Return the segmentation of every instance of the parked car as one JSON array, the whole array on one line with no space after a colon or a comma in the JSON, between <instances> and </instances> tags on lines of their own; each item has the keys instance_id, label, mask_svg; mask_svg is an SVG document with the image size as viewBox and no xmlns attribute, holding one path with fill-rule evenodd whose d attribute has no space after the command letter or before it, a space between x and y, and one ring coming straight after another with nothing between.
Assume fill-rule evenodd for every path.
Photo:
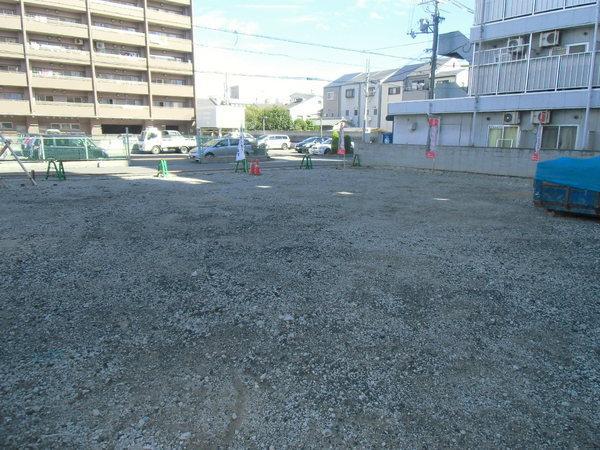
<instances>
[{"instance_id":1,"label":"parked car","mask_svg":"<svg viewBox=\"0 0 600 450\"><path fill-rule=\"evenodd\" d=\"M291 142L289 136L285 135L266 135L259 137L257 143L260 148L268 149L281 149L285 150L291 147Z\"/></svg>"},{"instance_id":2,"label":"parked car","mask_svg":"<svg viewBox=\"0 0 600 450\"><path fill-rule=\"evenodd\" d=\"M310 137L306 139L295 145L295 149L298 153L302 153L306 152L309 148L316 144L318 144L323 142L328 139L327 138L319 137Z\"/></svg>"},{"instance_id":3,"label":"parked car","mask_svg":"<svg viewBox=\"0 0 600 450\"><path fill-rule=\"evenodd\" d=\"M188 154L188 158L191 159L198 160L203 157L211 158L212 157L233 156L237 155L239 143L239 138L218 138L207 142L201 149L194 149ZM246 157L249 157L252 153L254 148L252 144L249 140L244 140Z\"/></svg>"},{"instance_id":4,"label":"parked car","mask_svg":"<svg viewBox=\"0 0 600 450\"><path fill-rule=\"evenodd\" d=\"M57 135L34 136L26 138L23 142L23 148L22 153L23 157L33 160L49 159L64 160L104 159L109 157L108 152L93 142L89 137L83 136L69 136L55 134Z\"/></svg>"},{"instance_id":5,"label":"parked car","mask_svg":"<svg viewBox=\"0 0 600 450\"><path fill-rule=\"evenodd\" d=\"M322 142L313 144L308 150L309 155L310 154L317 155L321 155L328 154L332 152L332 139L330 138L328 139L327 139Z\"/></svg>"},{"instance_id":6,"label":"parked car","mask_svg":"<svg viewBox=\"0 0 600 450\"><path fill-rule=\"evenodd\" d=\"M251 134L246 132L243 133L245 139L250 142L254 145L256 145L258 139ZM239 131L235 131L222 136L225 138L238 138L240 137L240 133Z\"/></svg>"},{"instance_id":7,"label":"parked car","mask_svg":"<svg viewBox=\"0 0 600 450\"><path fill-rule=\"evenodd\" d=\"M153 154L157 154L168 151L178 151L181 153L186 154L192 149L196 147L196 139L193 137L184 137L179 131L173 130L160 130L154 127L148 127L142 131L138 138L137 150L141 152L149 152Z\"/></svg>"}]
</instances>

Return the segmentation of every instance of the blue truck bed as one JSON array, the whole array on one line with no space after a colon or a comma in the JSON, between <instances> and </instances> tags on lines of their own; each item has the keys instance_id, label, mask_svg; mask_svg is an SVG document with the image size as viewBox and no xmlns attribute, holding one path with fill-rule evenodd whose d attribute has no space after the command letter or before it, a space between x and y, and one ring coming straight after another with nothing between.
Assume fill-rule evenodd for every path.
<instances>
[{"instance_id":1,"label":"blue truck bed","mask_svg":"<svg viewBox=\"0 0 600 450\"><path fill-rule=\"evenodd\" d=\"M595 216L600 217L600 157L593 158L562 158L543 162L538 164L534 185L534 204L550 210Z\"/></svg>"}]
</instances>

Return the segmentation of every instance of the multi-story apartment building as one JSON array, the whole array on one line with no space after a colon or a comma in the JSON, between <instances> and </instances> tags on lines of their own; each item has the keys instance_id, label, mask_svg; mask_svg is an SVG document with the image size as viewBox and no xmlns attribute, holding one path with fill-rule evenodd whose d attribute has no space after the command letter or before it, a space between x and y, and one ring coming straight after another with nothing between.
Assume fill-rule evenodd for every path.
<instances>
[{"instance_id":1,"label":"multi-story apartment building","mask_svg":"<svg viewBox=\"0 0 600 450\"><path fill-rule=\"evenodd\" d=\"M38 133L51 128L95 134L122 133L127 126L132 134L149 124L156 126L188 132L194 127L194 94L192 0L0 0L0 131Z\"/></svg>"},{"instance_id":2,"label":"multi-story apartment building","mask_svg":"<svg viewBox=\"0 0 600 450\"><path fill-rule=\"evenodd\" d=\"M346 74L324 87L324 105L323 112L324 118L343 118L350 126L359 127L363 126L365 114L365 99L367 91L367 78L369 81L367 109L367 128L374 128L388 131L392 131L392 122L387 120L388 107L391 102L428 99L429 93L430 63L425 63L411 64L398 69L370 73L368 77L366 73ZM468 70L465 61L455 58L440 58L436 72L437 81L435 97L445 98L465 95L468 78Z\"/></svg>"},{"instance_id":3,"label":"multi-story apartment building","mask_svg":"<svg viewBox=\"0 0 600 450\"><path fill-rule=\"evenodd\" d=\"M427 115L440 116L439 145L453 145L534 148L539 129L542 133L542 149L600 148L600 58L598 53L600 5L597 0L476 0L475 23L471 31L472 63L468 97L449 100L398 102L390 105L390 115L394 116L394 143L425 144L428 132Z\"/></svg>"}]
</instances>

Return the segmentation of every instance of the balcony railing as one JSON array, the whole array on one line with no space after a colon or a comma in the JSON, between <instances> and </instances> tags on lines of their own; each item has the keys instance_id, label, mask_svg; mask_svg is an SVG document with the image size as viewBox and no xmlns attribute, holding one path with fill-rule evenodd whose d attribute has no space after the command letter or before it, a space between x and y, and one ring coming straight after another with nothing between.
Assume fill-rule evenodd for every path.
<instances>
[{"instance_id":1,"label":"balcony railing","mask_svg":"<svg viewBox=\"0 0 600 450\"><path fill-rule=\"evenodd\" d=\"M596 0L476 0L475 24L494 22L551 11L592 4L596 4Z\"/></svg>"},{"instance_id":2,"label":"balcony railing","mask_svg":"<svg viewBox=\"0 0 600 450\"><path fill-rule=\"evenodd\" d=\"M495 63L473 66L472 71L471 95L486 95L543 91L552 91L568 89L580 89L588 87L590 72L592 65L592 52L587 52L527 59L518 59L511 61L499 61ZM596 70L593 79L593 86L600 87L600 70ZM596 68L600 67L600 51L595 54L596 62Z\"/></svg>"}]
</instances>

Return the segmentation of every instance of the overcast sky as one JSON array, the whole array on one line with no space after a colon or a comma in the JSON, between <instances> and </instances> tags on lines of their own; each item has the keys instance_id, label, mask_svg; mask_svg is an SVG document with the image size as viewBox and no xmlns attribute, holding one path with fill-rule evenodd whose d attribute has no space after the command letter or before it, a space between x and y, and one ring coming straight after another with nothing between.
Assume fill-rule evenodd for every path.
<instances>
[{"instance_id":1,"label":"overcast sky","mask_svg":"<svg viewBox=\"0 0 600 450\"><path fill-rule=\"evenodd\" d=\"M413 39L406 34L411 28L417 28L419 18L428 16L424 6L419 6L421 0L265 0L195 0L196 25L247 32L349 48L375 50L398 58L371 56L371 69L376 70L397 68L428 56L427 49L431 47L431 36L420 35ZM197 29L197 69L201 72L207 71L270 75L281 77L314 77L331 80L345 73L365 71L365 55L322 48L303 46L281 42ZM291 92L322 92L323 81L313 82L243 77L229 75L229 85L241 85L242 99L261 102L265 99L285 101ZM473 20L473 15L445 1L442 5L442 14L446 19L441 26L441 32L459 30L467 35ZM222 97L224 92L224 75L199 73L199 95ZM240 51L282 54L287 56L274 56ZM474 0L460 0L473 9Z\"/></svg>"}]
</instances>

